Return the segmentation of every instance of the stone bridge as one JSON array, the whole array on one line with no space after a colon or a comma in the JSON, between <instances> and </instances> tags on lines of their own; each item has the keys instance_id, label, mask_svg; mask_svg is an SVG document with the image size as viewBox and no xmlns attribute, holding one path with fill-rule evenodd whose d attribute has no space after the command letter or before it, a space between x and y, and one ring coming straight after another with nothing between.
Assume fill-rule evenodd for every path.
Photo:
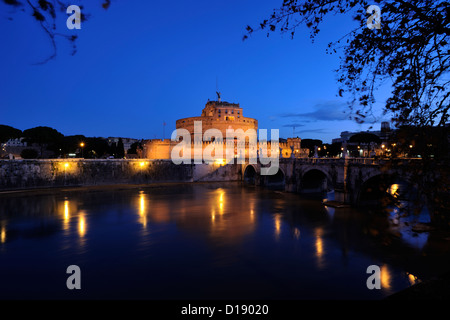
<instances>
[{"instance_id":1,"label":"stone bridge","mask_svg":"<svg viewBox=\"0 0 450 320\"><path fill-rule=\"evenodd\" d=\"M335 200L351 204L378 203L391 185L403 183L412 187L406 193L417 198L409 169L416 159L377 160L366 158L348 158L344 159L312 158L299 159L281 158L277 174L271 176L261 175L261 164L195 164L175 165L170 160L126 159L78 159L0 160L0 191L32 188L119 184L142 184L166 182L244 181L251 184L297 193L321 193L334 190Z\"/></svg>"},{"instance_id":2,"label":"stone bridge","mask_svg":"<svg viewBox=\"0 0 450 320\"><path fill-rule=\"evenodd\" d=\"M405 183L412 188L409 193L415 189L407 170L405 170L412 161L418 161L414 159L397 159L394 163L389 160L377 160L369 158L343 158L339 159L321 158L289 159L282 158L280 162L277 174L270 176L261 175L261 164L242 164L242 179L248 183L291 192L304 193L318 193L335 190L335 200L350 204L367 204L379 201L392 184Z\"/></svg>"}]
</instances>

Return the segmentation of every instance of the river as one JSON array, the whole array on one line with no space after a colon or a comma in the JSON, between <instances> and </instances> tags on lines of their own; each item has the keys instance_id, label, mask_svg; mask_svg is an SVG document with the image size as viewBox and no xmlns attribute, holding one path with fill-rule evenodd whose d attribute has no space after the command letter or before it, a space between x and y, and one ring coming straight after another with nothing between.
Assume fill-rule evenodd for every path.
<instances>
[{"instance_id":1,"label":"river","mask_svg":"<svg viewBox=\"0 0 450 320\"><path fill-rule=\"evenodd\" d=\"M180 184L140 187L74 188L4 194L0 195L0 299L365 299L381 299L408 287L424 278L437 274L449 268L441 262L448 253L448 243L436 239L428 232L419 234L392 224L392 217L380 212L350 208L333 208L324 206L319 198L268 190L235 183L206 183L202 184ZM71 274L66 272L69 265L77 265L80 269L81 290L69 290L65 282ZM366 269L371 265L379 266L381 273L381 289L369 290L366 283L369 276Z\"/></svg>"}]
</instances>

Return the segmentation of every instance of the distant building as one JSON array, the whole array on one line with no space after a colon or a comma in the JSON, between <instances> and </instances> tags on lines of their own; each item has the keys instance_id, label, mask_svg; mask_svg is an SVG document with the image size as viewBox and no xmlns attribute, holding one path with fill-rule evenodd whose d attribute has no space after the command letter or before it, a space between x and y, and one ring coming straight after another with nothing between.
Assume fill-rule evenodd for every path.
<instances>
[{"instance_id":1,"label":"distant building","mask_svg":"<svg viewBox=\"0 0 450 320\"><path fill-rule=\"evenodd\" d=\"M113 145L111 144L115 144L117 145L119 141L119 139L122 139L122 142L124 146L124 151L125 155L126 155L132 144L141 141L138 139L131 138L115 137L109 137L105 140L107 140L109 146Z\"/></svg>"},{"instance_id":2,"label":"distant building","mask_svg":"<svg viewBox=\"0 0 450 320\"><path fill-rule=\"evenodd\" d=\"M298 136L297 138L280 139L279 143L280 153L280 157L287 158L305 158L309 157L309 149L307 148L301 148L301 140Z\"/></svg>"},{"instance_id":3,"label":"distant building","mask_svg":"<svg viewBox=\"0 0 450 320\"><path fill-rule=\"evenodd\" d=\"M382 121L380 130L376 131L365 131L353 132L345 131L341 132L340 137L341 138L338 138L332 139L332 143L340 143L349 142L350 138L355 135L361 133L370 133L378 136L381 140L382 141L387 141L389 138L392 132L389 122L383 122Z\"/></svg>"},{"instance_id":4,"label":"distant building","mask_svg":"<svg viewBox=\"0 0 450 320\"><path fill-rule=\"evenodd\" d=\"M1 145L1 153L2 157L6 156L10 158L20 159L21 157L20 156L21 152L25 149L30 148L25 140L25 138L21 137L23 138L18 138L10 139L6 142L2 144ZM34 149L39 150L36 148L32 148Z\"/></svg>"},{"instance_id":5,"label":"distant building","mask_svg":"<svg viewBox=\"0 0 450 320\"><path fill-rule=\"evenodd\" d=\"M14 139L10 139L3 145L6 147L27 147L27 142L23 141L26 139L24 138L16 138Z\"/></svg>"}]
</instances>

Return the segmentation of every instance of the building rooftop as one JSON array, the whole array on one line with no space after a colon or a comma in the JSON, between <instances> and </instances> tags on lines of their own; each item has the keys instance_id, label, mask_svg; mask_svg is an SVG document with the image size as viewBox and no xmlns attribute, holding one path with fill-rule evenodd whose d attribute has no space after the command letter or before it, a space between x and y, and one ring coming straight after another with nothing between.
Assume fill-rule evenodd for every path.
<instances>
[{"instance_id":1,"label":"building rooftop","mask_svg":"<svg viewBox=\"0 0 450 320\"><path fill-rule=\"evenodd\" d=\"M210 101L209 99L206 105L206 106L210 105L219 106L234 107L238 107L239 109L240 105L239 104L226 102L227 101Z\"/></svg>"}]
</instances>

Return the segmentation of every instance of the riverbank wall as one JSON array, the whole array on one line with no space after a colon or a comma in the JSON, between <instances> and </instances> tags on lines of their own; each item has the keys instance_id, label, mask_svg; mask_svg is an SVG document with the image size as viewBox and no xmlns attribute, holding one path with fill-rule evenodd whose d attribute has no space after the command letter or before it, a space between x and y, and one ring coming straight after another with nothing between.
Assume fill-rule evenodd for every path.
<instances>
[{"instance_id":1,"label":"riverbank wall","mask_svg":"<svg viewBox=\"0 0 450 320\"><path fill-rule=\"evenodd\" d=\"M177 165L169 160L122 159L35 159L31 160L0 160L0 191L9 190L43 188L51 187L107 185L122 184L146 184L166 182L172 182L237 181L241 179L241 169L239 165L199 164L183 164Z\"/></svg>"}]
</instances>

